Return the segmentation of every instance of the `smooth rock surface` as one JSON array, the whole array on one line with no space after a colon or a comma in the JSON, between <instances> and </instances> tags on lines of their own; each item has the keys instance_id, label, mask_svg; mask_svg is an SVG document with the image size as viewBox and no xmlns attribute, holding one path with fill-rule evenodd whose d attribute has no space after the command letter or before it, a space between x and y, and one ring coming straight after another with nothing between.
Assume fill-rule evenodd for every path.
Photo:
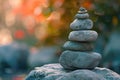
<instances>
[{"instance_id":1,"label":"smooth rock surface","mask_svg":"<svg viewBox=\"0 0 120 80\"><path fill-rule=\"evenodd\" d=\"M105 78L99 75L92 71L88 70L75 70L77 71L70 72L70 73L63 76L57 79L58 80L107 80Z\"/></svg>"},{"instance_id":2,"label":"smooth rock surface","mask_svg":"<svg viewBox=\"0 0 120 80\"><path fill-rule=\"evenodd\" d=\"M87 13L83 13L85 14L77 14L76 13L75 18L81 19L84 19L89 18L89 14Z\"/></svg>"},{"instance_id":3,"label":"smooth rock surface","mask_svg":"<svg viewBox=\"0 0 120 80\"><path fill-rule=\"evenodd\" d=\"M97 66L98 66L99 63L101 59L101 55L95 52L87 52L73 51L67 50L65 51L61 54L61 55L59 59L60 64L66 69L73 69L71 70L78 69L82 69L80 68L85 69L91 69Z\"/></svg>"},{"instance_id":4,"label":"smooth rock surface","mask_svg":"<svg viewBox=\"0 0 120 80\"><path fill-rule=\"evenodd\" d=\"M79 79L78 75L81 76L81 74L79 73L84 72L84 75L86 75L85 77L89 77L90 76L92 77L93 75L91 75L91 73L94 74L94 78L95 76L96 78L96 74L98 78L100 76L102 80L120 80L120 76L116 73L108 69L104 68L100 68L96 67L96 68L90 71L91 70L84 70L86 69L82 70L70 71L71 70L67 71L69 70L64 70L64 68L58 63L54 64L48 64L41 67L38 67L34 70L30 72L28 76L27 76L25 80L59 80L64 77L65 79L63 80L74 80L74 79L76 80L83 80L81 79L83 78ZM73 76L74 75L73 77L75 78L73 79L70 79L72 74ZM82 79L85 80L96 80L94 79ZM87 75L88 73L89 75Z\"/></svg>"},{"instance_id":5,"label":"smooth rock surface","mask_svg":"<svg viewBox=\"0 0 120 80\"><path fill-rule=\"evenodd\" d=\"M83 51L92 51L94 47L93 44L94 43L87 42L85 43L84 41L84 43L72 41L68 41L64 44L63 48L67 49L65 50L70 50Z\"/></svg>"},{"instance_id":6,"label":"smooth rock surface","mask_svg":"<svg viewBox=\"0 0 120 80\"><path fill-rule=\"evenodd\" d=\"M79 20L81 19L76 19L70 24L70 28L73 30L81 30L88 29L92 29L93 25L93 24L92 20L88 19Z\"/></svg>"},{"instance_id":7,"label":"smooth rock surface","mask_svg":"<svg viewBox=\"0 0 120 80\"><path fill-rule=\"evenodd\" d=\"M68 36L69 40L73 41L77 41L88 42L92 42L96 40L98 36L97 32L96 31L88 30L83 30L79 31L74 31L70 32L69 37Z\"/></svg>"}]
</instances>

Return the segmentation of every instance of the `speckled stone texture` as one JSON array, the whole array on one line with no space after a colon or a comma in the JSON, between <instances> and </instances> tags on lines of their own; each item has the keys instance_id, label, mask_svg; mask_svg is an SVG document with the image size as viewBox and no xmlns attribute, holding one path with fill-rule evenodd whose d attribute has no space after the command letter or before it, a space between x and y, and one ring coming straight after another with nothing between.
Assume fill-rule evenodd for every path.
<instances>
[{"instance_id":1,"label":"speckled stone texture","mask_svg":"<svg viewBox=\"0 0 120 80\"><path fill-rule=\"evenodd\" d=\"M99 75L92 71L88 70L75 70L77 71L70 72L70 73L63 76L57 79L58 80L107 80L105 78Z\"/></svg>"},{"instance_id":2,"label":"speckled stone texture","mask_svg":"<svg viewBox=\"0 0 120 80\"><path fill-rule=\"evenodd\" d=\"M84 30L88 29L92 29L93 25L93 23L90 19L86 19L82 20L80 19L76 19L70 24L70 28L73 30L82 30L86 29Z\"/></svg>"},{"instance_id":3,"label":"speckled stone texture","mask_svg":"<svg viewBox=\"0 0 120 80\"><path fill-rule=\"evenodd\" d=\"M63 48L67 50L80 51L89 51L93 50L94 46L93 47L93 43L89 42L82 43L74 41L67 41L63 46Z\"/></svg>"},{"instance_id":4,"label":"speckled stone texture","mask_svg":"<svg viewBox=\"0 0 120 80\"><path fill-rule=\"evenodd\" d=\"M120 76L116 73L110 70L109 69L96 67L96 68L92 70L88 70L84 69L83 70L79 69L74 71L68 70L66 70L58 63L54 64L51 64L45 65L41 67L37 67L34 71L33 69L26 78L25 80L120 80Z\"/></svg>"},{"instance_id":5,"label":"speckled stone texture","mask_svg":"<svg viewBox=\"0 0 120 80\"><path fill-rule=\"evenodd\" d=\"M95 52L84 52L76 51L72 51L66 50L68 51L64 51L61 55L59 61L62 66L66 69L73 69L71 70L78 69L91 69L97 66L101 59L101 55Z\"/></svg>"},{"instance_id":6,"label":"speckled stone texture","mask_svg":"<svg viewBox=\"0 0 120 80\"><path fill-rule=\"evenodd\" d=\"M74 31L70 32L69 37L68 36L69 40L74 41L88 42L92 42L96 40L98 36L97 32L96 31L88 30L83 30L79 31Z\"/></svg>"},{"instance_id":7,"label":"speckled stone texture","mask_svg":"<svg viewBox=\"0 0 120 80\"><path fill-rule=\"evenodd\" d=\"M89 14L87 13L83 14L77 14L76 13L75 18L82 19L89 18Z\"/></svg>"}]
</instances>

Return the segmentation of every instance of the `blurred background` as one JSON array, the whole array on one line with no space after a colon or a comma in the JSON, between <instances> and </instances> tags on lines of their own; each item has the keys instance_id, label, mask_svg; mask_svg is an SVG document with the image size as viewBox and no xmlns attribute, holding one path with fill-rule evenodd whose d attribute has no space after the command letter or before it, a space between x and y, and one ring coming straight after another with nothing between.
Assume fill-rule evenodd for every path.
<instances>
[{"instance_id":1,"label":"blurred background","mask_svg":"<svg viewBox=\"0 0 120 80\"><path fill-rule=\"evenodd\" d=\"M103 60L101 62L99 66L102 67L106 67L111 69L115 71L120 74L120 0L0 0L0 80L24 80L25 76L35 67L41 66L45 64L58 62L58 59L60 55L63 50L62 45L68 40L67 38L69 34L70 30L71 31L69 27L70 23L74 20L74 17L77 12L81 6L86 8L87 9L89 14L90 14L90 19L92 19L94 23L94 27L93 29L97 31L99 35L99 36L96 42L94 43L95 47L94 51L98 52L103 56Z\"/></svg>"}]
</instances>

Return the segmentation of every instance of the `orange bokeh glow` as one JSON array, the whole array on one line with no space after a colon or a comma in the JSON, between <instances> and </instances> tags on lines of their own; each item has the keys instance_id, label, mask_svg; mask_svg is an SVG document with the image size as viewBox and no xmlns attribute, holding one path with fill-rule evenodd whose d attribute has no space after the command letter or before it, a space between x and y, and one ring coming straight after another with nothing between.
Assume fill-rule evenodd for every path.
<instances>
[{"instance_id":1,"label":"orange bokeh glow","mask_svg":"<svg viewBox=\"0 0 120 80\"><path fill-rule=\"evenodd\" d=\"M13 12L16 14L22 15L22 18L26 18L28 16L34 16L37 22L39 19L41 22L44 18L45 19L42 13L41 12L42 8L43 8L47 7L48 3L47 4L47 0L23 0L22 4L20 6L13 9ZM36 13L37 11L37 15Z\"/></svg>"},{"instance_id":2,"label":"orange bokeh glow","mask_svg":"<svg viewBox=\"0 0 120 80\"><path fill-rule=\"evenodd\" d=\"M82 5L81 3L82 6L88 9L92 8L92 4L93 6L92 2L88 1L85 1Z\"/></svg>"},{"instance_id":3,"label":"orange bokeh glow","mask_svg":"<svg viewBox=\"0 0 120 80\"><path fill-rule=\"evenodd\" d=\"M17 39L23 39L25 37L25 33L21 30L18 30L14 33L14 37Z\"/></svg>"}]
</instances>

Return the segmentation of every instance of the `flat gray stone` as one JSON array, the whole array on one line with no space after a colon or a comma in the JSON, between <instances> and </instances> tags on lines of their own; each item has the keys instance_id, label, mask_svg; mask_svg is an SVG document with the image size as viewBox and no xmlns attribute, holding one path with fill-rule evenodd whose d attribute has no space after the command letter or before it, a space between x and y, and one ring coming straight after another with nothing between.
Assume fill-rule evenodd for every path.
<instances>
[{"instance_id":1,"label":"flat gray stone","mask_svg":"<svg viewBox=\"0 0 120 80\"><path fill-rule=\"evenodd\" d=\"M86 29L92 29L93 25L93 24L92 20L88 19L79 20L81 19L76 19L70 24L70 28L73 30L86 30L84 29L88 30Z\"/></svg>"},{"instance_id":2,"label":"flat gray stone","mask_svg":"<svg viewBox=\"0 0 120 80\"><path fill-rule=\"evenodd\" d=\"M75 15L75 18L82 19L84 19L89 18L89 14L88 13L80 14L79 13Z\"/></svg>"},{"instance_id":3,"label":"flat gray stone","mask_svg":"<svg viewBox=\"0 0 120 80\"><path fill-rule=\"evenodd\" d=\"M99 76L101 79L102 80L120 80L120 76L116 73L110 70L109 69L96 67L95 69L91 70L87 70L85 69L81 70L81 69L73 71L69 70L69 71L64 69L59 63L55 63L57 64L48 64L41 67L37 67L36 69L31 71L27 76L25 80L59 80L61 79L64 80L62 79L66 80L97 80L95 79L99 80ZM85 79L85 78L89 78L90 79ZM81 78L79 77L80 75L81 77ZM84 77L81 76L83 75ZM93 78L94 76L94 79Z\"/></svg>"},{"instance_id":4,"label":"flat gray stone","mask_svg":"<svg viewBox=\"0 0 120 80\"><path fill-rule=\"evenodd\" d=\"M106 80L103 76L99 75L92 71L88 70L75 70L77 71L70 72L70 73L63 76L57 79L58 80Z\"/></svg>"},{"instance_id":5,"label":"flat gray stone","mask_svg":"<svg viewBox=\"0 0 120 80\"><path fill-rule=\"evenodd\" d=\"M79 31L74 31L70 32L69 37L68 36L69 40L74 41L78 41L87 42L91 42L96 40L98 36L97 32L92 30L83 30Z\"/></svg>"},{"instance_id":6,"label":"flat gray stone","mask_svg":"<svg viewBox=\"0 0 120 80\"><path fill-rule=\"evenodd\" d=\"M87 42L81 42L83 43L79 42L72 41L68 41L64 44L63 48L67 49L65 50L70 50L83 51L92 51L94 47L93 43Z\"/></svg>"},{"instance_id":7,"label":"flat gray stone","mask_svg":"<svg viewBox=\"0 0 120 80\"><path fill-rule=\"evenodd\" d=\"M73 69L71 70L80 69L92 69L97 66L98 66L99 63L101 59L101 55L99 53L93 52L87 52L73 51L67 50L65 51L61 54L61 55L59 59L60 64L66 69Z\"/></svg>"}]
</instances>

